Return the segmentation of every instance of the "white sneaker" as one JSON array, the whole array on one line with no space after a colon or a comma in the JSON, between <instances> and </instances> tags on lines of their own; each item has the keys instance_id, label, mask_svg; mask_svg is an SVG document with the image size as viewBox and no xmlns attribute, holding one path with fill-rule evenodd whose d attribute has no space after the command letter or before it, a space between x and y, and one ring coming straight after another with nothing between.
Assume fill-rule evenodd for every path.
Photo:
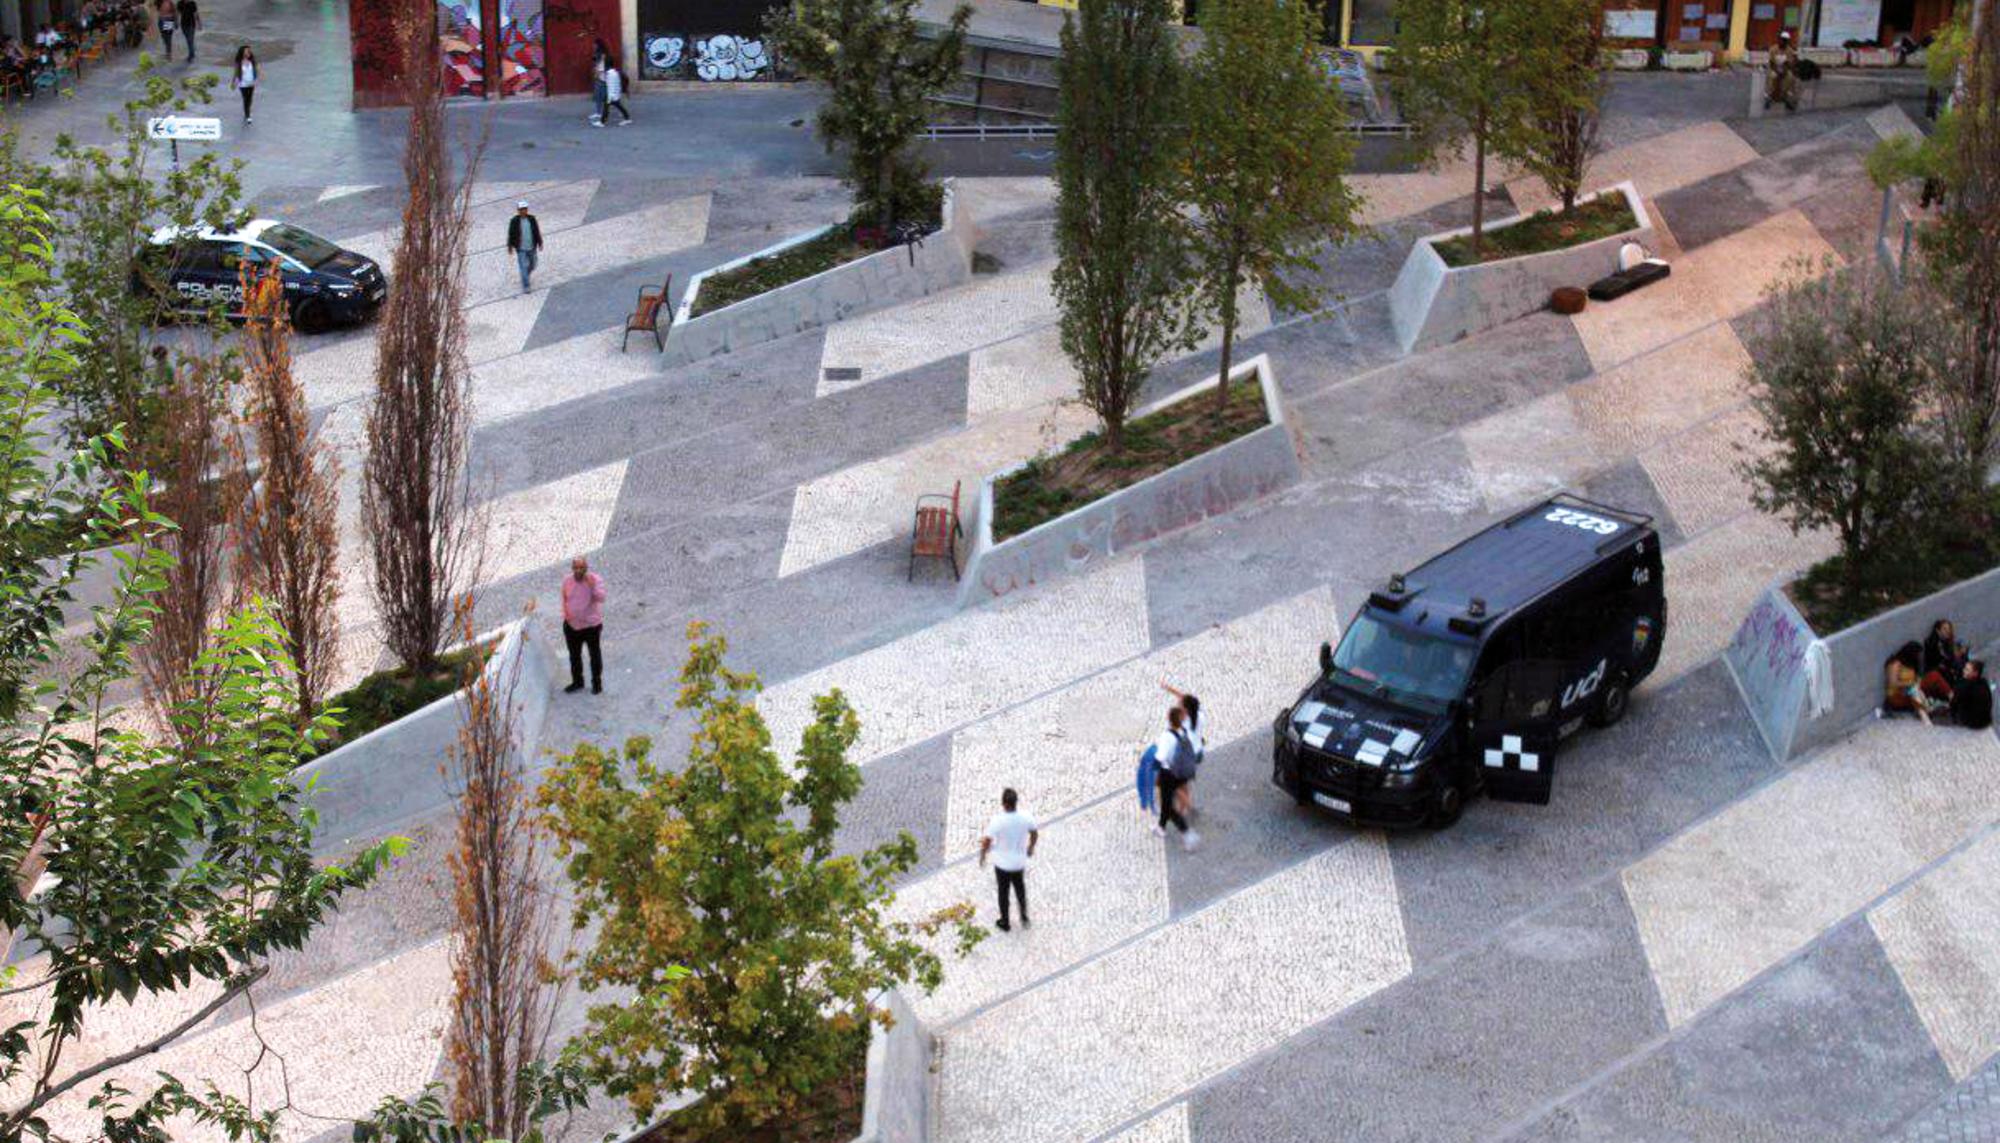
<instances>
[{"instance_id":1,"label":"white sneaker","mask_svg":"<svg viewBox=\"0 0 2000 1143\"><path fill-rule=\"evenodd\" d=\"M602 128L605 124L600 120L593 119L590 124L591 127L596 128Z\"/></svg>"},{"instance_id":2,"label":"white sneaker","mask_svg":"<svg viewBox=\"0 0 2000 1143\"><path fill-rule=\"evenodd\" d=\"M1193 852L1199 847L1201 840L1199 832L1190 830L1183 834L1183 841L1184 851Z\"/></svg>"},{"instance_id":3,"label":"white sneaker","mask_svg":"<svg viewBox=\"0 0 2000 1143\"><path fill-rule=\"evenodd\" d=\"M1166 832L1164 827L1156 823L1150 827L1153 835L1157 837L1164 837Z\"/></svg>"}]
</instances>

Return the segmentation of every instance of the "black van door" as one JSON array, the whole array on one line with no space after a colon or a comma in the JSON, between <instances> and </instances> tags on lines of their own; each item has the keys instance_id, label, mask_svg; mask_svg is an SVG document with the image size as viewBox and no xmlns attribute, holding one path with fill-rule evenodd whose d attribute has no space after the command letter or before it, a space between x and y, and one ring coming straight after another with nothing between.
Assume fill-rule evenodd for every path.
<instances>
[{"instance_id":1,"label":"black van door","mask_svg":"<svg viewBox=\"0 0 2000 1143\"><path fill-rule=\"evenodd\" d=\"M1562 683L1563 663L1551 660L1518 660L1494 671L1472 698L1468 746L1482 778L1486 793L1497 800L1548 804L1552 787L1557 739L1556 705Z\"/></svg>"}]
</instances>

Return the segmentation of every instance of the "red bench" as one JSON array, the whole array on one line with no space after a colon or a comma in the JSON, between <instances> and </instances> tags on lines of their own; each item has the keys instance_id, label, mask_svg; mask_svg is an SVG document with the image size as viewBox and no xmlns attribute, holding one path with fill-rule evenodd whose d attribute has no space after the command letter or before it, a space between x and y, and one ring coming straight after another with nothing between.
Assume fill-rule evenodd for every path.
<instances>
[{"instance_id":1,"label":"red bench","mask_svg":"<svg viewBox=\"0 0 2000 1143\"><path fill-rule=\"evenodd\" d=\"M652 333L656 340L656 347L662 352L664 348L664 334L660 326L660 321L671 282L671 275L659 289L644 286L640 289L635 311L628 317L621 343L621 353L625 351L631 331Z\"/></svg>"},{"instance_id":2,"label":"red bench","mask_svg":"<svg viewBox=\"0 0 2000 1143\"><path fill-rule=\"evenodd\" d=\"M918 498L914 519L908 578L913 581L916 561L921 556L949 559L956 580L961 575L956 553L958 540L963 535L959 512L959 501L962 482L955 482L953 492L948 498L940 494L927 494Z\"/></svg>"}]
</instances>

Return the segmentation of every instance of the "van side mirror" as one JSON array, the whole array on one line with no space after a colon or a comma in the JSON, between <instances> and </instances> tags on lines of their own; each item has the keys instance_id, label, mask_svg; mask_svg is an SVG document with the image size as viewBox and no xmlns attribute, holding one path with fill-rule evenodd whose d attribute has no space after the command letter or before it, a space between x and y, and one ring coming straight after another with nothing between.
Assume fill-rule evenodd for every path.
<instances>
[{"instance_id":1,"label":"van side mirror","mask_svg":"<svg viewBox=\"0 0 2000 1143\"><path fill-rule=\"evenodd\" d=\"M1329 642L1322 642L1319 652L1319 665L1323 674L1330 674L1333 668L1333 651Z\"/></svg>"}]
</instances>

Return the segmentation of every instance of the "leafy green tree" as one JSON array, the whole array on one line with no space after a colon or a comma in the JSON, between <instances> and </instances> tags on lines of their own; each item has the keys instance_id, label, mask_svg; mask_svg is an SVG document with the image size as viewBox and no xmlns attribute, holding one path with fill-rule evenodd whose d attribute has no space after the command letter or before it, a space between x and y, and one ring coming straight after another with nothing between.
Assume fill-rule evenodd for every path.
<instances>
[{"instance_id":1,"label":"leafy green tree","mask_svg":"<svg viewBox=\"0 0 2000 1143\"><path fill-rule=\"evenodd\" d=\"M370 1116L356 1124L351 1137L355 1143L485 1143L497 1134L480 1122L455 1120L448 1111L442 1084L431 1084L413 1100L397 1096L385 1097ZM517 1134L506 1137L505 1143L548 1143L551 1137L546 1126L549 1120L585 1106L589 1095L588 1081L575 1061L565 1058L554 1062L530 1061L515 1074L516 1101L525 1111L525 1127Z\"/></svg>"},{"instance_id":2,"label":"leafy green tree","mask_svg":"<svg viewBox=\"0 0 2000 1143\"><path fill-rule=\"evenodd\" d=\"M1548 29L1538 25L1538 0L1405 0L1397 6L1398 25L1391 64L1396 97L1407 118L1419 127L1413 141L1416 151L1432 161L1460 157L1469 141L1472 150L1475 187L1471 237L1475 253L1484 246L1486 170L1491 157L1518 158L1528 149L1525 140L1535 132L1534 79L1547 69L1561 65Z\"/></svg>"},{"instance_id":3,"label":"leafy green tree","mask_svg":"<svg viewBox=\"0 0 2000 1143\"><path fill-rule=\"evenodd\" d=\"M1170 126L1181 117L1184 77L1166 0L1087 0L1063 25L1058 65L1056 266L1051 284L1060 307L1059 329L1062 348L1080 373L1081 399L1101 420L1109 448L1123 448L1125 421L1153 364L1171 351L1191 347L1196 337L1190 317L1193 289L1189 244L1179 202L1185 133Z\"/></svg>"},{"instance_id":4,"label":"leafy green tree","mask_svg":"<svg viewBox=\"0 0 2000 1143\"><path fill-rule=\"evenodd\" d=\"M540 795L576 896L575 924L598 934L577 971L582 990L617 989L619 1001L590 1007L587 1027L570 1045L609 1093L624 1096L642 1120L676 1091L704 1092L701 1102L677 1114L676 1124L726 1137L809 1104L823 1084L848 1074L870 1021L887 1019L871 1005L885 989L909 982L931 989L941 980L941 962L918 938L955 924L962 948L977 940L965 906L913 925L888 919L893 884L919 860L910 835L859 854L840 854L836 842L842 807L861 789L861 770L845 757L859 732L858 718L838 691L817 698L795 763L780 760L754 703L758 680L724 666L725 642L696 623L677 704L696 724L686 764L677 774L653 760L650 740L634 737L619 754L581 744L546 776Z\"/></svg>"},{"instance_id":5,"label":"leafy green tree","mask_svg":"<svg viewBox=\"0 0 2000 1143\"><path fill-rule=\"evenodd\" d=\"M1226 406L1240 290L1253 281L1277 307L1306 312L1321 304L1322 290L1313 275L1323 243L1341 243L1356 232L1359 201L1344 179L1352 149L1340 94L1325 72L1318 45L1322 24L1319 5L1288 0L1205 0L1199 11L1204 39L1192 62L1187 87L1186 201L1194 209L1193 249L1209 294L1205 306L1220 323L1222 337L1218 407Z\"/></svg>"},{"instance_id":6,"label":"leafy green tree","mask_svg":"<svg viewBox=\"0 0 2000 1143\"><path fill-rule=\"evenodd\" d=\"M0 1141L47 1136L46 1108L59 1098L88 1096L107 1138L166 1141L166 1121L177 1114L220 1125L238 1138L268 1138L276 1119L214 1090L194 1092L169 1075L142 1093L123 1089L107 1073L160 1050L194 1029L265 976L271 953L299 947L341 895L370 881L394 848L386 842L346 863L319 867L310 851L314 814L301 805L289 775L331 726L325 718L303 730L294 723L283 638L266 614L255 608L228 621L195 666L212 684L171 712L174 720L203 730L160 745L112 723L113 688L128 681L134 647L146 638L165 558L154 543L170 524L146 507L147 480L109 471L116 441L91 440L67 458L48 455L40 429L93 333L50 297L51 221L31 192L0 190L0 552L5 554L0 606L0 799L10 810L0 828L0 919L27 953L13 991L47 991L36 1015L0 1033ZM198 980L218 986L210 1000L125 1048L65 1061L97 1004L192 989ZM130 545L112 600L93 609L87 636L65 634L60 609L94 550L115 538ZM49 875L40 893L27 895L37 865Z\"/></svg>"},{"instance_id":7,"label":"leafy green tree","mask_svg":"<svg viewBox=\"0 0 2000 1143\"><path fill-rule=\"evenodd\" d=\"M1829 528L1839 539L1845 603L1856 604L1882 569L1911 558L1904 541L1916 536L1958 479L1944 461L1925 411L1938 385L1955 367L1946 339L1936 337L1925 298L1918 292L1898 290L1863 272L1834 273L1829 264L1818 277L1797 276L1772 294L1766 324L1751 343L1750 401L1762 420L1759 435L1770 447L1763 456L1740 463L1760 510L1784 516L1795 531Z\"/></svg>"},{"instance_id":8,"label":"leafy green tree","mask_svg":"<svg viewBox=\"0 0 2000 1143\"><path fill-rule=\"evenodd\" d=\"M916 0L796 0L792 5L773 8L766 30L781 57L797 73L825 84L828 90L817 116L818 129L829 151L845 149L849 182L863 215L873 215L884 229L925 209L925 170L909 145L934 116L929 99L950 85L959 71L970 6L959 5L941 30L928 33L913 16Z\"/></svg>"},{"instance_id":9,"label":"leafy green tree","mask_svg":"<svg viewBox=\"0 0 2000 1143\"><path fill-rule=\"evenodd\" d=\"M1527 76L1532 121L1522 135L1518 161L1528 172L1536 176L1568 212L1585 188L1588 167L1598 148L1602 102L1608 88L1609 70L1605 55L1604 15L1601 0L1532 0L1540 10L1546 50L1555 65L1530 71Z\"/></svg>"},{"instance_id":10,"label":"leafy green tree","mask_svg":"<svg viewBox=\"0 0 2000 1143\"><path fill-rule=\"evenodd\" d=\"M174 308L189 305L164 288L165 274L173 260L184 256L185 243L153 247L155 232L190 233L202 226L228 227L240 218L240 163L209 148L183 147L179 168L161 171L167 160L163 145L146 137L148 118L199 111L209 103L216 77L202 74L175 82L151 72L151 57L141 62L141 92L107 119L113 140L108 146L84 145L65 134L55 140L53 166L33 173L32 185L46 187L57 220L56 251L64 302L94 334L89 344L78 349L78 367L63 380L62 393L70 440L74 445L122 426L129 446L143 459L155 443L149 436L160 421L160 371L151 367L153 346L162 344L161 327ZM219 298L208 306L209 320L220 321Z\"/></svg>"}]
</instances>

